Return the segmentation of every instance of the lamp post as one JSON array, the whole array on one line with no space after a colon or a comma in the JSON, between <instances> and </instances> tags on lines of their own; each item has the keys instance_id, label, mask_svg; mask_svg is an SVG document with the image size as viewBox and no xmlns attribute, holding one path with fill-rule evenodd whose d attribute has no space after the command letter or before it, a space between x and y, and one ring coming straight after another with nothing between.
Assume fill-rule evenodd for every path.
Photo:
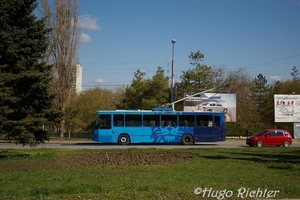
<instances>
[{"instance_id":1,"label":"lamp post","mask_svg":"<svg viewBox=\"0 0 300 200\"><path fill-rule=\"evenodd\" d=\"M176 39L172 39L171 41L172 45L172 76L171 91L171 97L172 109L175 110L174 107L174 103L173 103L175 100L175 90L174 86L175 87L174 72L174 45L176 41L174 40Z\"/></svg>"}]
</instances>

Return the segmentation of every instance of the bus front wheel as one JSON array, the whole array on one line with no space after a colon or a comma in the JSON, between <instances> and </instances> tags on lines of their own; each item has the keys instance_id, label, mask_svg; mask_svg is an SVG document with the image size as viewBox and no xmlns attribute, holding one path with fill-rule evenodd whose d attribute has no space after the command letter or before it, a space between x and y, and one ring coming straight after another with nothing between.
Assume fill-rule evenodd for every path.
<instances>
[{"instance_id":1,"label":"bus front wheel","mask_svg":"<svg viewBox=\"0 0 300 200\"><path fill-rule=\"evenodd\" d=\"M118 140L118 144L124 145L128 145L130 143L130 139L128 135L124 134L120 135Z\"/></svg>"},{"instance_id":2,"label":"bus front wheel","mask_svg":"<svg viewBox=\"0 0 300 200\"><path fill-rule=\"evenodd\" d=\"M184 136L183 134L182 140L182 144L186 145L190 145L193 144L193 137L189 134L185 134Z\"/></svg>"}]
</instances>

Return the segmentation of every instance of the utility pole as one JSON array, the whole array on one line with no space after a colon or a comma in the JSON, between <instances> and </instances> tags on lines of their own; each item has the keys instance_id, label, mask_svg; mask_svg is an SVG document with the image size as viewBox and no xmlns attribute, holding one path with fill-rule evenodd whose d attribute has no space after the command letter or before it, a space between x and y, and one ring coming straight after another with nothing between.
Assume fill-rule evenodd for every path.
<instances>
[{"instance_id":1,"label":"utility pole","mask_svg":"<svg viewBox=\"0 0 300 200\"><path fill-rule=\"evenodd\" d=\"M171 44L172 42L172 76L171 91L171 97L172 109L175 110L174 107L174 103L173 103L175 100L175 86L174 71L174 45L176 41L174 40L176 39L172 39Z\"/></svg>"}]
</instances>

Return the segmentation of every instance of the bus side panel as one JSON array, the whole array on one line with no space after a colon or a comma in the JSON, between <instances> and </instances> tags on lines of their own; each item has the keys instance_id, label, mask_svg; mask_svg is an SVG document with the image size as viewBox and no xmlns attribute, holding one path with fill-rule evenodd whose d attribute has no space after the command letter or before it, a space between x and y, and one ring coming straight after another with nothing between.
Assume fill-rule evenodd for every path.
<instances>
[{"instance_id":1,"label":"bus side panel","mask_svg":"<svg viewBox=\"0 0 300 200\"><path fill-rule=\"evenodd\" d=\"M193 133L193 129L191 127L190 129L179 127L170 127L156 126L158 127L154 127L144 128L145 132L144 133L145 138L144 142L151 143L180 143L181 141L182 135L185 133Z\"/></svg>"},{"instance_id":2,"label":"bus side panel","mask_svg":"<svg viewBox=\"0 0 300 200\"><path fill-rule=\"evenodd\" d=\"M94 136L93 140L100 143L115 143L117 142L116 137L113 133L112 135L112 129L94 129Z\"/></svg>"},{"instance_id":3,"label":"bus side panel","mask_svg":"<svg viewBox=\"0 0 300 200\"><path fill-rule=\"evenodd\" d=\"M143 137L142 132L143 134L143 128L139 127L132 127L128 128L120 127L114 127L111 129L95 129L94 132L94 141L98 142L109 143L118 143L118 139L121 134L128 134L132 143L139 143L143 142Z\"/></svg>"},{"instance_id":4,"label":"bus side panel","mask_svg":"<svg viewBox=\"0 0 300 200\"><path fill-rule=\"evenodd\" d=\"M99 141L100 139L99 140L100 129L99 128L95 128L94 130L93 141L97 142L101 142Z\"/></svg>"},{"instance_id":5,"label":"bus side panel","mask_svg":"<svg viewBox=\"0 0 300 200\"><path fill-rule=\"evenodd\" d=\"M158 139L153 132L154 127L144 127L143 132L143 142L146 143L156 143Z\"/></svg>"},{"instance_id":6,"label":"bus side panel","mask_svg":"<svg viewBox=\"0 0 300 200\"><path fill-rule=\"evenodd\" d=\"M115 143L117 142L113 134L112 135L112 130L105 130L101 129L100 132L99 138L100 142L111 143Z\"/></svg>"},{"instance_id":7,"label":"bus side panel","mask_svg":"<svg viewBox=\"0 0 300 200\"><path fill-rule=\"evenodd\" d=\"M118 136L117 137L122 134L128 134L130 138L130 142L133 143L142 143L143 141L143 127L127 127L122 129L118 128L119 129L114 128L115 132L114 134Z\"/></svg>"},{"instance_id":8,"label":"bus side panel","mask_svg":"<svg viewBox=\"0 0 300 200\"><path fill-rule=\"evenodd\" d=\"M226 141L226 127L224 126L219 128L222 128L220 129L221 133L221 141Z\"/></svg>"},{"instance_id":9,"label":"bus side panel","mask_svg":"<svg viewBox=\"0 0 300 200\"><path fill-rule=\"evenodd\" d=\"M222 127L195 127L194 132L194 138L195 142L210 142L225 141L225 132Z\"/></svg>"}]
</instances>

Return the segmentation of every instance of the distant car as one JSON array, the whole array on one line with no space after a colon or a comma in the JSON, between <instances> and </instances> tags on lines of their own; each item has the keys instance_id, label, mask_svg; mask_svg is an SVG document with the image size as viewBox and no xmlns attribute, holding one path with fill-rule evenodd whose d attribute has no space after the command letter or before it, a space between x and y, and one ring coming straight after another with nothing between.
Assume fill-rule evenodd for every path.
<instances>
[{"instance_id":1,"label":"distant car","mask_svg":"<svg viewBox=\"0 0 300 200\"><path fill-rule=\"evenodd\" d=\"M292 143L292 137L289 131L288 130L280 129L265 129L260 131L254 135L251 136L246 139L246 144L250 146L254 146L261 147L265 145L268 146L272 145L279 146L289 147Z\"/></svg>"},{"instance_id":2,"label":"distant car","mask_svg":"<svg viewBox=\"0 0 300 200\"><path fill-rule=\"evenodd\" d=\"M206 111L216 111L226 113L228 113L228 111L227 107L223 106L221 103L215 102L205 102L203 103L202 103L197 106L197 110Z\"/></svg>"}]
</instances>

